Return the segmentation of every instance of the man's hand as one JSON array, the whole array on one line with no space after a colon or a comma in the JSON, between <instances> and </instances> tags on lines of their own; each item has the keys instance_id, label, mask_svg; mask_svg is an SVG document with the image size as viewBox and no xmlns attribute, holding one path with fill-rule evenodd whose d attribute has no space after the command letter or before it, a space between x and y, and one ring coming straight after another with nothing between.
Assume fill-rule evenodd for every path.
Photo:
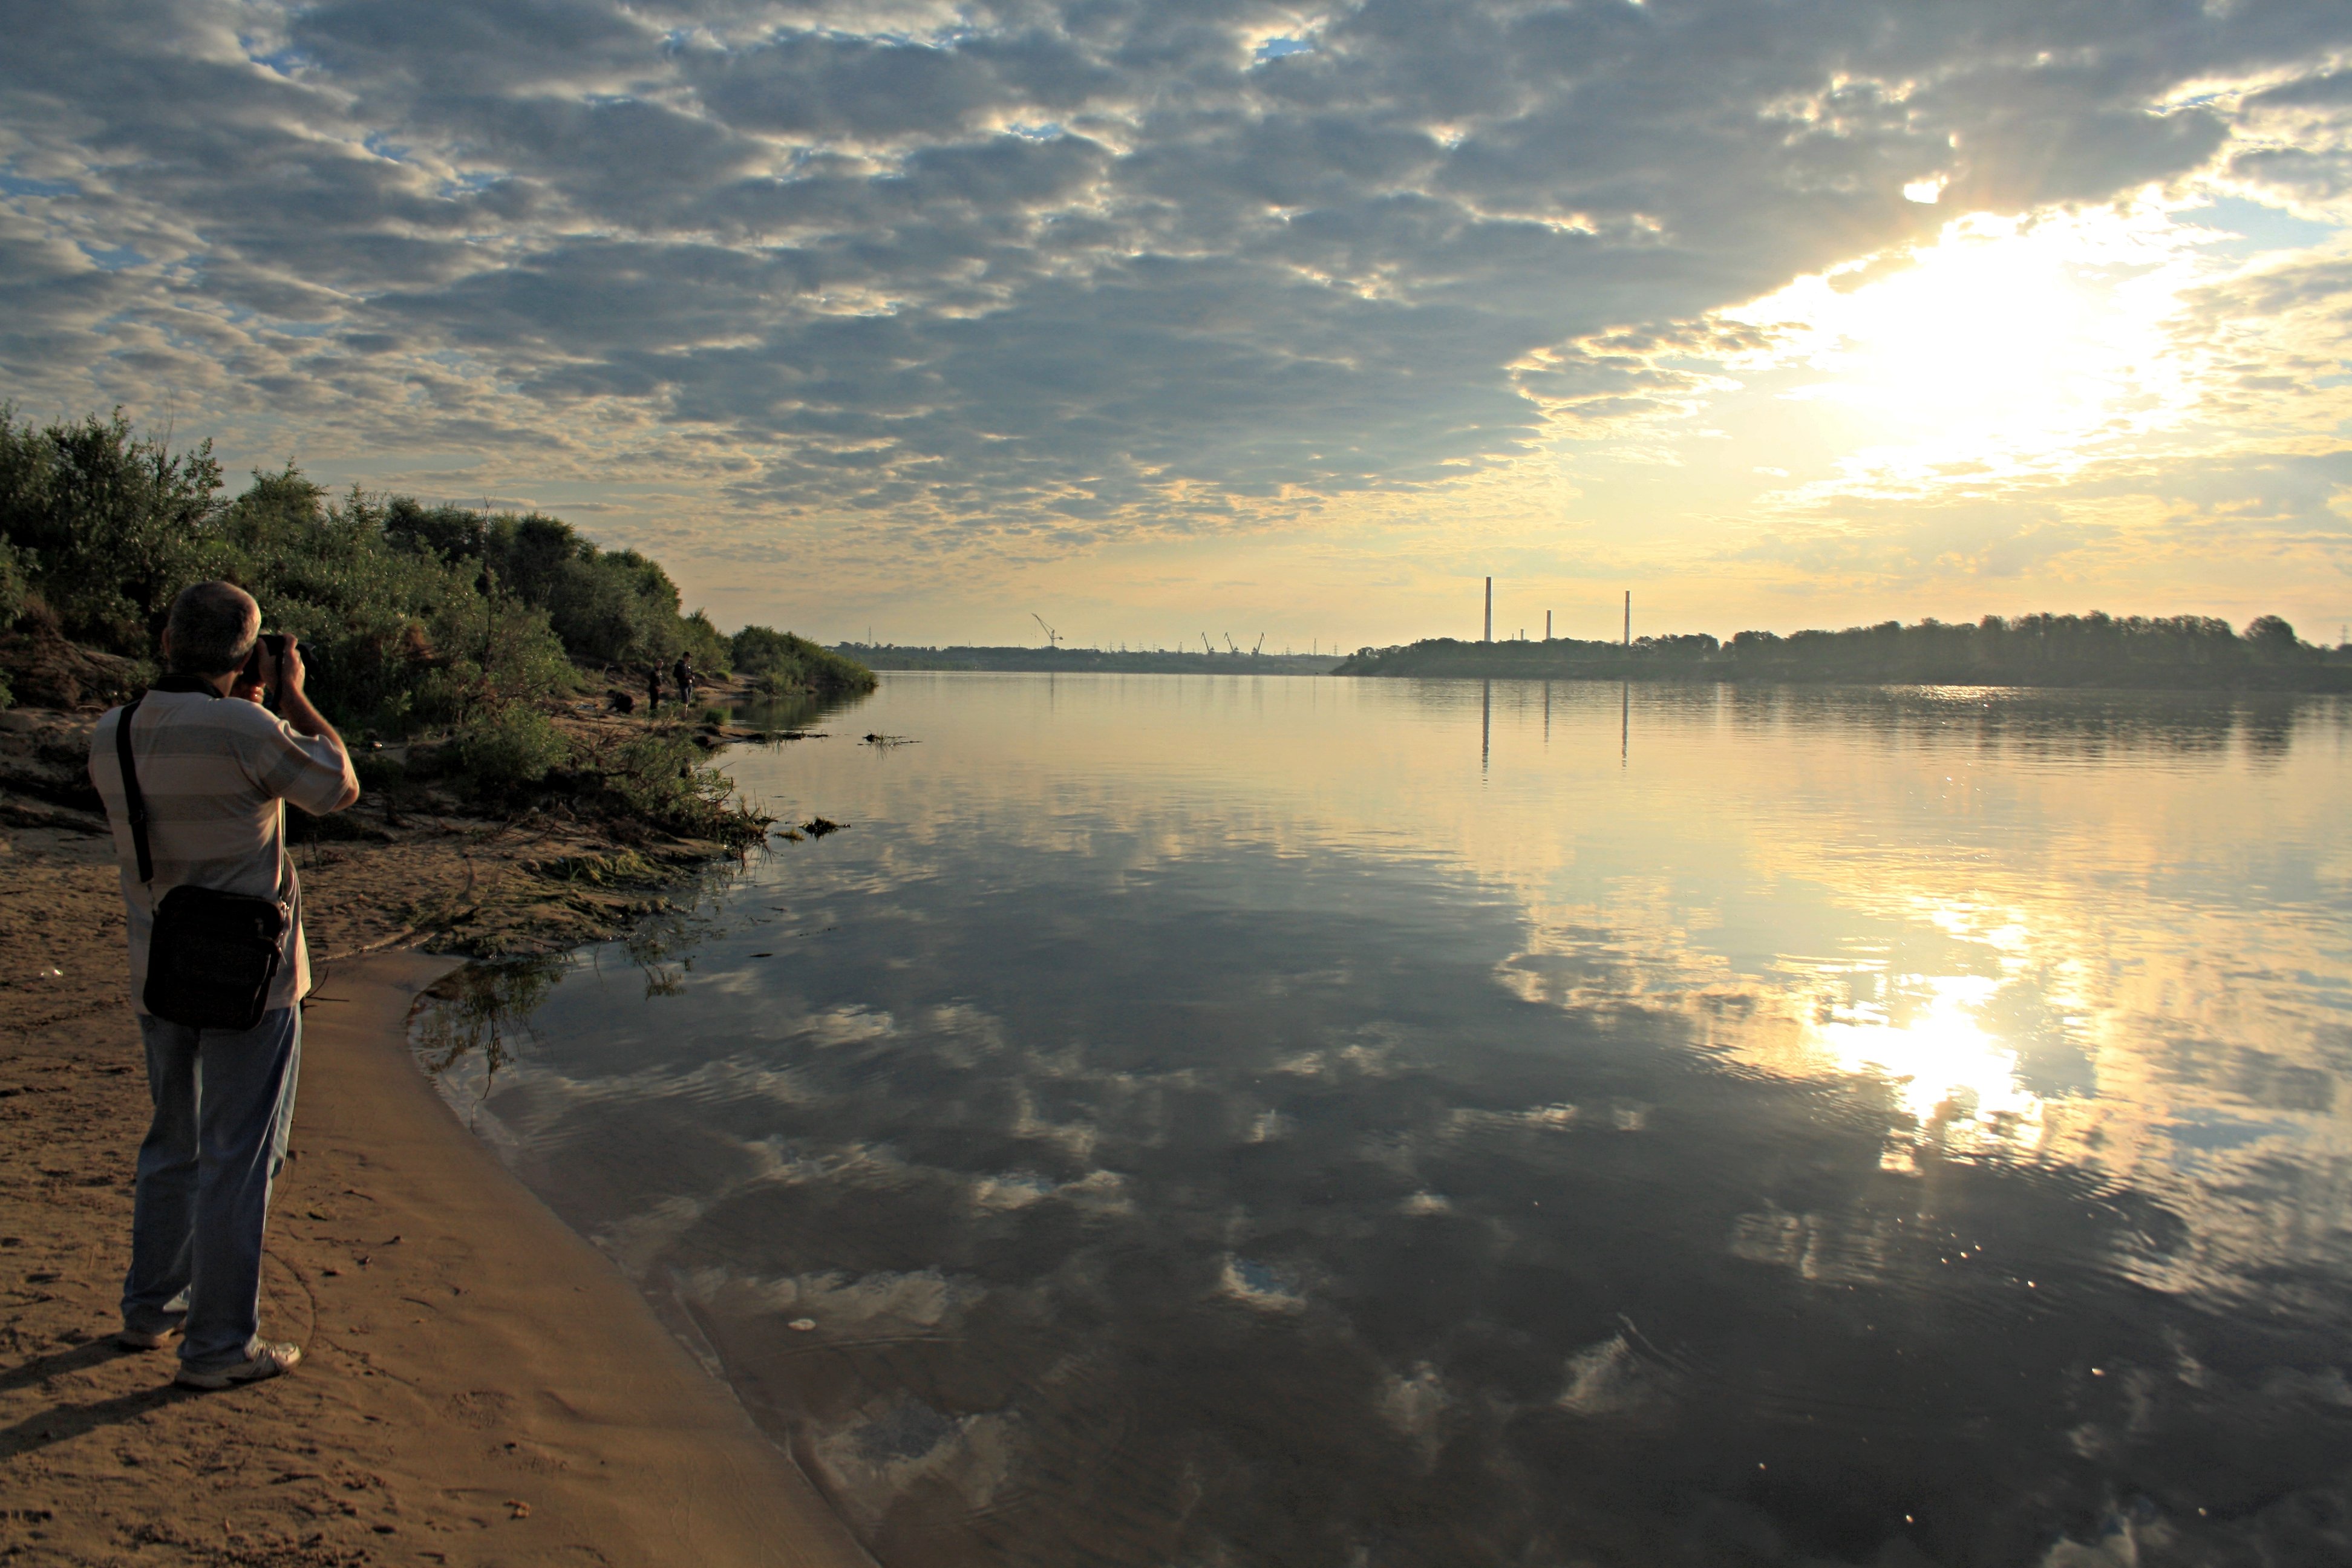
<instances>
[{"instance_id":1,"label":"man's hand","mask_svg":"<svg viewBox=\"0 0 2352 1568\"><path fill-rule=\"evenodd\" d=\"M273 683L282 695L288 692L299 693L303 692L306 671L299 648L299 640L294 634L286 633L283 650L275 662Z\"/></svg>"},{"instance_id":2,"label":"man's hand","mask_svg":"<svg viewBox=\"0 0 2352 1568\"><path fill-rule=\"evenodd\" d=\"M287 633L284 648L275 662L274 671L282 717L299 733L329 742L339 753L348 754L341 737L310 701L304 689L305 671L295 636ZM355 781L331 809L341 810L357 802L361 792Z\"/></svg>"}]
</instances>

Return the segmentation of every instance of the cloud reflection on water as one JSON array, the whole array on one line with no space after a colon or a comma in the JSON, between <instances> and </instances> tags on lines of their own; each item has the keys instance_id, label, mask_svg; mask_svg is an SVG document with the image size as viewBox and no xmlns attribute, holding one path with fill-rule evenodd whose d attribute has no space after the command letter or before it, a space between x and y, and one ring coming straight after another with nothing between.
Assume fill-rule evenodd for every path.
<instances>
[{"instance_id":1,"label":"cloud reflection on water","mask_svg":"<svg viewBox=\"0 0 2352 1568\"><path fill-rule=\"evenodd\" d=\"M1830 693L1641 693L1620 771L1616 689L1407 688L1331 682L893 680L877 704L926 745L882 756L803 747L738 762L747 781L857 826L764 863L723 900L679 994L658 998L579 964L548 999L488 1100L529 1178L679 1313L892 1567L947 1563L2023 1562L2107 1531L2152 1563L2319 1552L2352 1451L2352 1397L2339 1370L2347 1197L2336 1087L2347 1035L2343 713L2331 707ZM761 920L833 933L774 957Z\"/></svg>"}]
</instances>

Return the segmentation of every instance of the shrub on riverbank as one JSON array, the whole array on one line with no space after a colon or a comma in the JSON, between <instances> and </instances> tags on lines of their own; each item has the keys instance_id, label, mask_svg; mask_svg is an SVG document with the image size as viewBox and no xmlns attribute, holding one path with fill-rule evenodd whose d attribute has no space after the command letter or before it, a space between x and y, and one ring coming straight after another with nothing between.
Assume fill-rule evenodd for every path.
<instances>
[{"instance_id":1,"label":"shrub on riverbank","mask_svg":"<svg viewBox=\"0 0 2352 1568\"><path fill-rule=\"evenodd\" d=\"M451 560L402 544L382 529L381 509L356 493L343 505L330 505L321 488L291 468L257 476L247 491L218 510L210 542L223 552L214 569L256 594L269 625L300 637L313 697L333 720L398 733L492 719L512 703L528 702L570 688L571 663L545 610L506 590L478 559Z\"/></svg>"},{"instance_id":2,"label":"shrub on riverbank","mask_svg":"<svg viewBox=\"0 0 2352 1568\"><path fill-rule=\"evenodd\" d=\"M177 453L116 415L37 427L0 404L0 627L17 626L22 637L1 636L0 666L59 665L36 698L66 704L119 697L152 677L156 638L172 597L188 583L216 576L244 584L262 603L268 626L301 637L313 700L338 723L401 736L435 729L509 725L509 710L572 690L578 667L667 668L682 653L706 676L726 674L741 642L776 689L829 693L871 689L871 672L801 638L755 626L730 640L701 611L683 612L679 591L659 564L632 551L604 551L561 520L541 514L503 515L353 490L337 500L293 467L256 475L245 492L226 500L209 442ZM74 679L47 646L62 639L131 661L119 679Z\"/></svg>"},{"instance_id":3,"label":"shrub on riverbank","mask_svg":"<svg viewBox=\"0 0 2352 1568\"><path fill-rule=\"evenodd\" d=\"M145 658L164 609L182 585L215 574L230 556L212 534L221 479L208 442L173 456L162 440L138 437L121 415L39 428L17 422L13 405L0 404L0 534L23 569L26 584L67 636L110 652Z\"/></svg>"},{"instance_id":4,"label":"shrub on riverbank","mask_svg":"<svg viewBox=\"0 0 2352 1568\"><path fill-rule=\"evenodd\" d=\"M699 840L735 849L761 842L772 818L738 795L731 779L709 762L707 744L688 729L669 723L648 727L550 714L534 708L518 705L467 721L446 738L383 752L360 751L354 758L365 793L390 821L416 812L430 816L488 805L499 816L537 809L576 821L594 823L614 843L639 846L664 837Z\"/></svg>"},{"instance_id":5,"label":"shrub on riverbank","mask_svg":"<svg viewBox=\"0 0 2352 1568\"><path fill-rule=\"evenodd\" d=\"M355 493L347 505L354 513L368 516L385 537L443 562L474 563L481 575L526 605L547 612L551 629L573 659L635 668L667 664L683 652L705 673L724 674L729 668L727 641L703 612L681 613L681 594L659 564L634 551L603 551L562 520L533 512L519 516L499 516L457 507L427 507L408 497L370 498Z\"/></svg>"},{"instance_id":6,"label":"shrub on riverbank","mask_svg":"<svg viewBox=\"0 0 2352 1568\"><path fill-rule=\"evenodd\" d=\"M805 638L762 626L750 625L735 634L729 646L734 669L753 678L757 689L770 697L803 692L836 695L873 690L877 679L866 666Z\"/></svg>"},{"instance_id":7,"label":"shrub on riverbank","mask_svg":"<svg viewBox=\"0 0 2352 1568\"><path fill-rule=\"evenodd\" d=\"M452 737L451 745L457 763L478 790L494 795L510 794L541 783L570 755L571 747L547 716L528 706L514 704L472 716Z\"/></svg>"},{"instance_id":8,"label":"shrub on riverbank","mask_svg":"<svg viewBox=\"0 0 2352 1568\"><path fill-rule=\"evenodd\" d=\"M727 775L708 764L703 750L686 735L675 731L651 731L619 740L604 739L585 748L577 760L582 783L591 785L594 805L609 819L677 837L706 839L735 847L762 840L770 818L740 800Z\"/></svg>"},{"instance_id":9,"label":"shrub on riverbank","mask_svg":"<svg viewBox=\"0 0 2352 1568\"><path fill-rule=\"evenodd\" d=\"M662 834L736 847L760 840L767 826L687 733L664 727L616 735L558 704L600 667L666 667L683 652L704 675L723 675L745 648L754 671L781 689L832 696L873 689L869 670L793 635L753 626L730 640L700 612L684 613L678 589L659 564L632 551L604 551L556 517L502 515L352 490L338 500L289 464L227 499L208 443L178 453L115 416L37 427L0 404L0 658L38 700L68 707L123 698L153 678L156 638L172 599L186 584L215 576L242 584L262 603L266 624L301 638L312 697L338 724L394 739L427 734L415 749L359 750L364 782L393 816L403 801L435 813L478 802L509 813L530 805L603 820L629 842Z\"/></svg>"}]
</instances>

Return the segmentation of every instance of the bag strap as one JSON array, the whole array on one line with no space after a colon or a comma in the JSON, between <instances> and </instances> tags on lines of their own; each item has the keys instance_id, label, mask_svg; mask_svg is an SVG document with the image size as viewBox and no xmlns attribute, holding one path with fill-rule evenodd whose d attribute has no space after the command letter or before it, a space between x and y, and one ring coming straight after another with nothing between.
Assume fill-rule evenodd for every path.
<instances>
[{"instance_id":1,"label":"bag strap","mask_svg":"<svg viewBox=\"0 0 2352 1568\"><path fill-rule=\"evenodd\" d=\"M136 774L131 739L131 722L144 694L125 705L119 712L116 742L121 780L126 802L126 814L131 832L140 879L143 885L152 883L154 872L147 825L145 800Z\"/></svg>"}]
</instances>

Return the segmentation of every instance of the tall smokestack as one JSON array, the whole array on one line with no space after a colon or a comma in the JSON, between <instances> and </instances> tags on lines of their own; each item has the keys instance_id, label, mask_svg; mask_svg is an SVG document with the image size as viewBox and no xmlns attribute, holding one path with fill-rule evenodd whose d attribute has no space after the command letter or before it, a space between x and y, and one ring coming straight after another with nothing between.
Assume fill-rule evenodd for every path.
<instances>
[{"instance_id":1,"label":"tall smokestack","mask_svg":"<svg viewBox=\"0 0 2352 1568\"><path fill-rule=\"evenodd\" d=\"M1487 643L1492 643L1492 576L1486 577L1485 604L1485 620L1483 640Z\"/></svg>"},{"instance_id":2,"label":"tall smokestack","mask_svg":"<svg viewBox=\"0 0 2352 1568\"><path fill-rule=\"evenodd\" d=\"M1624 595L1623 646L1630 650L1630 589Z\"/></svg>"},{"instance_id":3,"label":"tall smokestack","mask_svg":"<svg viewBox=\"0 0 2352 1568\"><path fill-rule=\"evenodd\" d=\"M1553 638L1552 612L1549 609L1546 616L1545 631L1545 640L1548 642Z\"/></svg>"}]
</instances>

